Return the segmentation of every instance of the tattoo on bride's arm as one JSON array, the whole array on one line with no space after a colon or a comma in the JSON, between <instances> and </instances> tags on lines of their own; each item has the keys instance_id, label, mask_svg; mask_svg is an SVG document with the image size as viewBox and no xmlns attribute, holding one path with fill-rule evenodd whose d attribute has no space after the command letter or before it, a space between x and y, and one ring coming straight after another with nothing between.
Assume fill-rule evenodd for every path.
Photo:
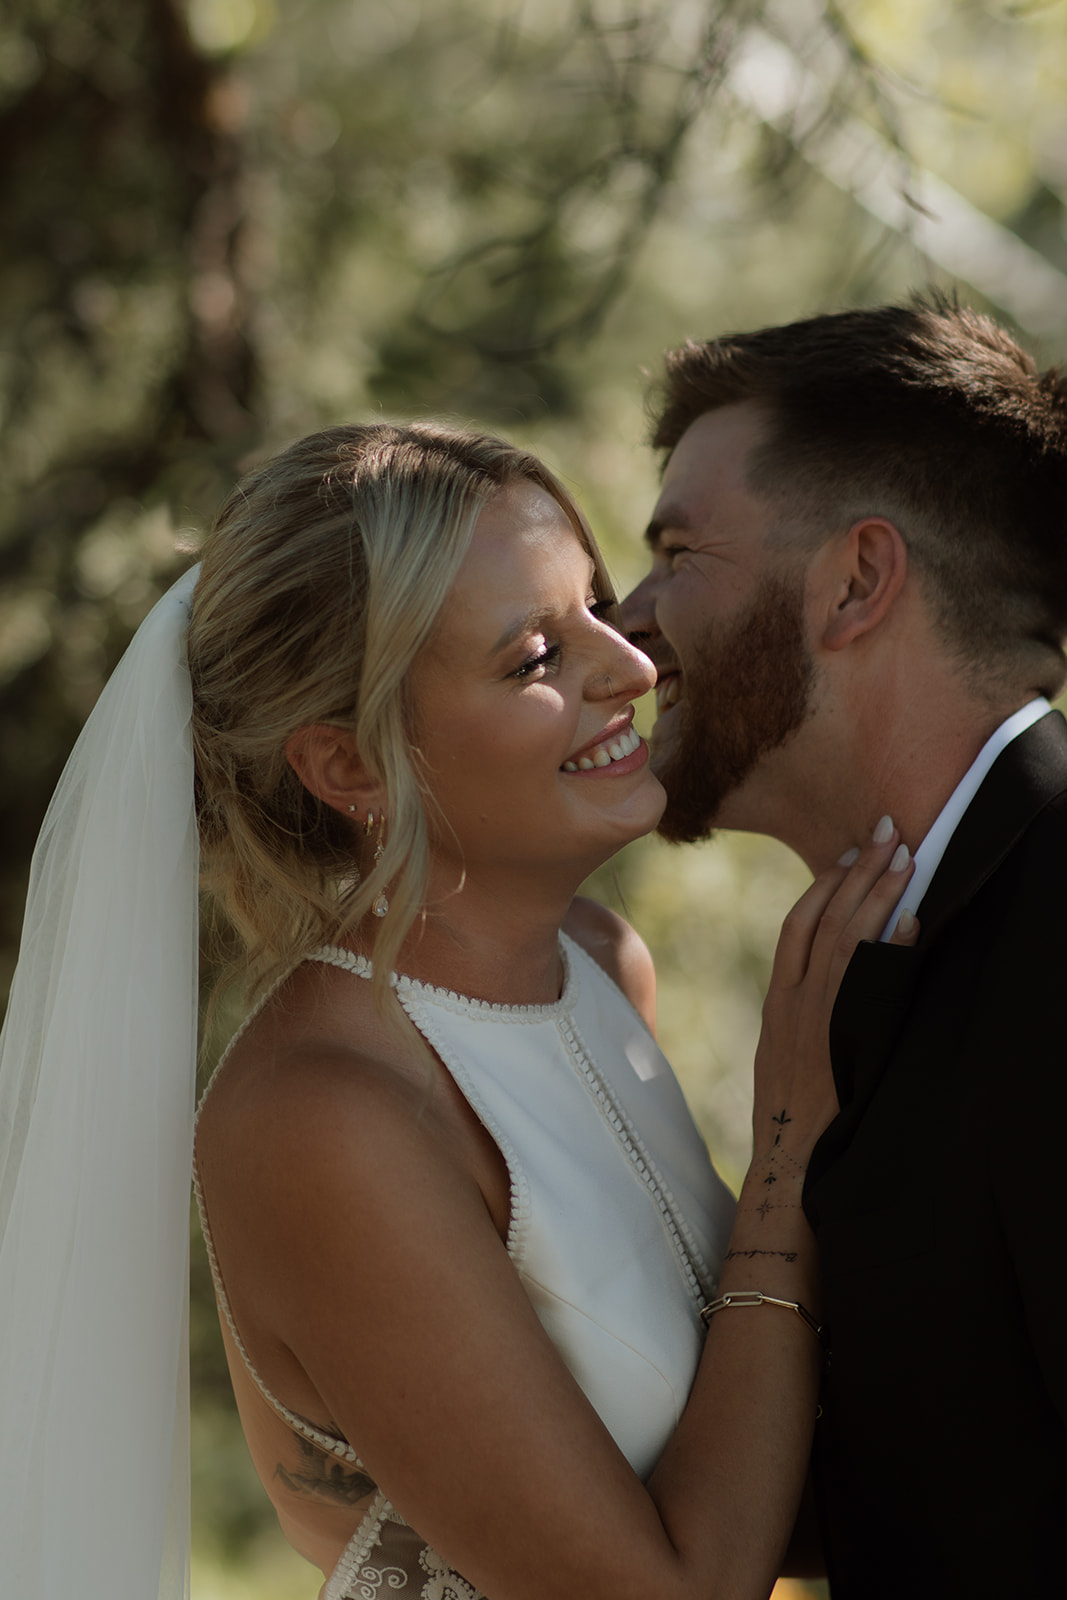
<instances>
[{"instance_id":1,"label":"tattoo on bride's arm","mask_svg":"<svg viewBox=\"0 0 1067 1600\"><path fill-rule=\"evenodd\" d=\"M789 1178L790 1173L803 1179L806 1175L807 1167L786 1149L778 1145L776 1141L765 1158L766 1169L761 1184L767 1188L773 1187L782 1177Z\"/></svg>"},{"instance_id":2,"label":"tattoo on bride's arm","mask_svg":"<svg viewBox=\"0 0 1067 1600\"><path fill-rule=\"evenodd\" d=\"M788 1151L780 1147L772 1151L771 1160L775 1161L780 1158L789 1164L797 1174L802 1177L806 1175L806 1167Z\"/></svg>"},{"instance_id":3,"label":"tattoo on bride's arm","mask_svg":"<svg viewBox=\"0 0 1067 1600\"><path fill-rule=\"evenodd\" d=\"M309 1441L298 1439L304 1471L294 1472L281 1463L276 1466L275 1476L292 1492L345 1505L353 1505L375 1493L377 1486L367 1474L356 1468L348 1467L318 1450Z\"/></svg>"},{"instance_id":4,"label":"tattoo on bride's arm","mask_svg":"<svg viewBox=\"0 0 1067 1600\"><path fill-rule=\"evenodd\" d=\"M754 1248L746 1249L731 1249L726 1252L724 1263L734 1259L753 1259L757 1257L773 1257L781 1259L790 1264L795 1263L798 1258L798 1252L793 1250L774 1250Z\"/></svg>"}]
</instances>

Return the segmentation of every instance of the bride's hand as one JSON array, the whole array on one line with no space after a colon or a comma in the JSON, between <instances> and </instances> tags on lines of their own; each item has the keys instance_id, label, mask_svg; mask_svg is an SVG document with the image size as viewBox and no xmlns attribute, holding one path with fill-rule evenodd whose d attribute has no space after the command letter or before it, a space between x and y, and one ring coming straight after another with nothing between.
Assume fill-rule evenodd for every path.
<instances>
[{"instance_id":1,"label":"bride's hand","mask_svg":"<svg viewBox=\"0 0 1067 1600\"><path fill-rule=\"evenodd\" d=\"M829 1022L841 979L858 943L878 940L913 872L913 862L894 827L884 841L868 844L853 864L836 866L819 875L786 917L776 951L756 1056L754 1117L755 1159L777 1146L805 1165L814 1143L838 1109L829 1056ZM918 925L912 918L905 932L895 932L891 943L912 945L918 936Z\"/></svg>"}]
</instances>

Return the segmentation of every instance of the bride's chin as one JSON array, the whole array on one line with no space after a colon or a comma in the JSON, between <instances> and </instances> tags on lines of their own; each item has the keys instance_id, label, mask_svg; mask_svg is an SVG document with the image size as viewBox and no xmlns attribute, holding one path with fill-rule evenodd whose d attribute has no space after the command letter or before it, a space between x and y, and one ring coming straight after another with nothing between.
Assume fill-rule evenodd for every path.
<instances>
[{"instance_id":1,"label":"bride's chin","mask_svg":"<svg viewBox=\"0 0 1067 1600\"><path fill-rule=\"evenodd\" d=\"M656 825L666 806L668 797L665 787L650 763L646 768L646 783L642 787L649 790L647 805L648 810L655 813L655 821L652 826Z\"/></svg>"},{"instance_id":2,"label":"bride's chin","mask_svg":"<svg viewBox=\"0 0 1067 1600\"><path fill-rule=\"evenodd\" d=\"M645 767L644 780L639 790L630 797L628 803L613 814L611 821L617 849L656 830L667 804L667 792L650 767Z\"/></svg>"}]
</instances>

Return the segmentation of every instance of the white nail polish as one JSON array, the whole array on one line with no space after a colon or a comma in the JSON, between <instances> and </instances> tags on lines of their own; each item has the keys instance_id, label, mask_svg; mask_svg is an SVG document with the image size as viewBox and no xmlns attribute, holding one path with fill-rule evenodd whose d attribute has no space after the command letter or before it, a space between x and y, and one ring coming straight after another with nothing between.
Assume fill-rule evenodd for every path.
<instances>
[{"instance_id":1,"label":"white nail polish","mask_svg":"<svg viewBox=\"0 0 1067 1600\"><path fill-rule=\"evenodd\" d=\"M852 847L845 852L838 860L838 865L847 868L852 866L858 858L860 853L859 847Z\"/></svg>"},{"instance_id":2,"label":"white nail polish","mask_svg":"<svg viewBox=\"0 0 1067 1600\"><path fill-rule=\"evenodd\" d=\"M879 821L874 829L872 837L875 844L880 844L888 842L894 830L894 825L891 816L885 815Z\"/></svg>"},{"instance_id":3,"label":"white nail polish","mask_svg":"<svg viewBox=\"0 0 1067 1600\"><path fill-rule=\"evenodd\" d=\"M910 859L910 853L905 843L900 843L894 853L889 864L889 872L902 872L906 867Z\"/></svg>"},{"instance_id":4,"label":"white nail polish","mask_svg":"<svg viewBox=\"0 0 1067 1600\"><path fill-rule=\"evenodd\" d=\"M895 930L903 937L907 937L912 931L915 925L916 919L913 913L906 908L900 913Z\"/></svg>"}]
</instances>

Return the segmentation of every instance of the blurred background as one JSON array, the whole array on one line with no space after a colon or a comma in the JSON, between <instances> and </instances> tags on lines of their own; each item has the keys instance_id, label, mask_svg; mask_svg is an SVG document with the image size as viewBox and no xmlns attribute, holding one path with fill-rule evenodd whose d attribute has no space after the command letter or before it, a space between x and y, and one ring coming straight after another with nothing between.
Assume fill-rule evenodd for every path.
<instances>
[{"instance_id":1,"label":"blurred background","mask_svg":"<svg viewBox=\"0 0 1067 1600\"><path fill-rule=\"evenodd\" d=\"M1067 353L1067 4L974 0L117 0L7 0L0 29L0 988L11 972L31 843L68 749L132 630L192 551L232 479L266 453L322 423L379 415L437 414L500 431L540 452L580 497L624 591L642 572L640 534L656 494L657 464L645 446L644 397L663 349L683 339L899 297L932 282L1001 317L1048 366ZM653 840L633 846L593 889L630 915L654 950L661 979L661 1031L718 1163L734 1183L746 1165L749 1073L777 924L807 877L788 852L768 841L737 835L679 853ZM311 1600L321 1580L281 1545L236 1429L203 1255L194 1250L195 1600Z\"/></svg>"}]
</instances>

